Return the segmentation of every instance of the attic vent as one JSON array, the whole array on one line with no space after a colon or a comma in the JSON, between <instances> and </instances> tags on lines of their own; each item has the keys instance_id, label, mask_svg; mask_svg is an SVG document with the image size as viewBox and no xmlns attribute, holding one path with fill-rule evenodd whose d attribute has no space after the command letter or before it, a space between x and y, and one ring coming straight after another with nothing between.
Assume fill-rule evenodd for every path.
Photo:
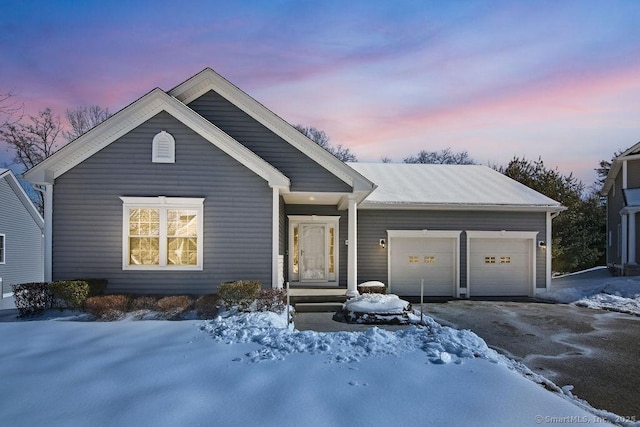
<instances>
[{"instance_id":1,"label":"attic vent","mask_svg":"<svg viewBox=\"0 0 640 427\"><path fill-rule=\"evenodd\" d=\"M152 163L175 163L175 140L172 135L163 130L153 138L152 157Z\"/></svg>"}]
</instances>

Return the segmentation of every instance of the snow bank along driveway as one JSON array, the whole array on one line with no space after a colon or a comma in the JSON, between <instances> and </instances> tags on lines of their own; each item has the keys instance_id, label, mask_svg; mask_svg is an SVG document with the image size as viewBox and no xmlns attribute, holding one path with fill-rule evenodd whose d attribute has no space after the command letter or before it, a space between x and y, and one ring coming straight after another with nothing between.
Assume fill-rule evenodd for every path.
<instances>
[{"instance_id":1,"label":"snow bank along driveway","mask_svg":"<svg viewBox=\"0 0 640 427\"><path fill-rule=\"evenodd\" d=\"M424 310L441 323L472 330L482 337L488 345L515 360L520 361L535 372L544 376L560 386L574 385L572 392L577 396L588 401L591 405L640 420L640 364L637 359L640 352L640 317L632 315L562 304L488 301L454 301L442 304L429 303Z\"/></svg>"},{"instance_id":2,"label":"snow bank along driveway","mask_svg":"<svg viewBox=\"0 0 640 427\"><path fill-rule=\"evenodd\" d=\"M556 388L553 393L522 375L526 368L513 364L487 347L484 341L469 331L458 331L429 321L426 327L412 327L392 333L374 327L366 332L321 333L286 330L282 316L259 314L206 321L121 321L106 323L57 320L1 322L0 331L4 344L0 349L0 412L4 426L152 426L202 425L321 426L459 425L528 426L570 421L599 422L602 416L614 421L616 416L596 411Z\"/></svg>"}]
</instances>

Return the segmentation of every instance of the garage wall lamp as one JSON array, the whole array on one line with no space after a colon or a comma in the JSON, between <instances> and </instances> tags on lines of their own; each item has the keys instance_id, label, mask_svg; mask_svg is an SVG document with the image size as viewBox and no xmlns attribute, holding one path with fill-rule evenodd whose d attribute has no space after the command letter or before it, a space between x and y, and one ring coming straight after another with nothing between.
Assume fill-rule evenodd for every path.
<instances>
[{"instance_id":1,"label":"garage wall lamp","mask_svg":"<svg viewBox=\"0 0 640 427\"><path fill-rule=\"evenodd\" d=\"M540 241L539 240L538 245L541 249L546 249L547 247L547 243L544 241Z\"/></svg>"},{"instance_id":2,"label":"garage wall lamp","mask_svg":"<svg viewBox=\"0 0 640 427\"><path fill-rule=\"evenodd\" d=\"M379 245L381 248L385 248L386 246L386 239L380 239L379 241Z\"/></svg>"}]
</instances>

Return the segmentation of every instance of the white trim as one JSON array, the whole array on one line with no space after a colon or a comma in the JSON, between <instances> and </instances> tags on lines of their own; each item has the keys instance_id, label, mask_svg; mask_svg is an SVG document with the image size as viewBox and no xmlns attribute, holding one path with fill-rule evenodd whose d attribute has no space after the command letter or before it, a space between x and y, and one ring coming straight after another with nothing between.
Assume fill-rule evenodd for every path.
<instances>
[{"instance_id":1,"label":"white trim","mask_svg":"<svg viewBox=\"0 0 640 427\"><path fill-rule=\"evenodd\" d=\"M621 256L621 263L623 267L628 263L628 231L627 226L628 228L627 215L621 212L621 231L622 236L620 240L621 247L622 251Z\"/></svg>"},{"instance_id":2,"label":"white trim","mask_svg":"<svg viewBox=\"0 0 640 427\"><path fill-rule=\"evenodd\" d=\"M387 230L387 234L389 238L396 237L419 237L442 238L452 238L459 237L462 231L463 230L436 230L425 229L421 230Z\"/></svg>"},{"instance_id":3,"label":"white trim","mask_svg":"<svg viewBox=\"0 0 640 427\"><path fill-rule=\"evenodd\" d=\"M551 284L552 278L552 220L553 218L551 213L547 213L546 218L546 247L544 250L546 251L545 256L545 291L550 291Z\"/></svg>"},{"instance_id":4,"label":"white trim","mask_svg":"<svg viewBox=\"0 0 640 427\"><path fill-rule=\"evenodd\" d=\"M424 229L422 230L387 230L387 251L388 273L387 282L390 291L392 286L391 279L392 270L391 261L391 247L393 238L449 238L455 240L455 245L453 253L454 257L454 280L452 296L459 298L463 288L460 287L460 237L463 230L432 230Z\"/></svg>"},{"instance_id":5,"label":"white trim","mask_svg":"<svg viewBox=\"0 0 640 427\"><path fill-rule=\"evenodd\" d=\"M52 156L46 159L24 174L25 178L35 184L50 183L55 179L132 130L159 113L165 111L211 143L267 181L271 187L278 186L289 187L289 179L274 167L225 133L210 122L176 99L168 95L160 89L155 89L61 149Z\"/></svg>"},{"instance_id":6,"label":"white trim","mask_svg":"<svg viewBox=\"0 0 640 427\"><path fill-rule=\"evenodd\" d=\"M536 271L537 249L536 239L537 239L538 232L509 231L502 230L500 231L466 231L467 239L467 252L466 256L467 260L467 269L466 298L472 297L471 268L470 256L471 246L470 239L523 239L531 241L530 251L531 253L530 263L531 273L531 285L529 292L529 296L534 296L536 288Z\"/></svg>"},{"instance_id":7,"label":"white trim","mask_svg":"<svg viewBox=\"0 0 640 427\"><path fill-rule=\"evenodd\" d=\"M133 271L165 271L169 270L184 271L203 271L204 228L203 226L204 220L204 214L203 210L204 198L191 198L156 196L158 197L128 197L124 196L119 198L123 201L122 210L123 219L122 224L122 270ZM160 265L133 265L129 264L129 209L143 208L156 208L160 209L160 230L159 241ZM166 211L171 208L180 208L196 210L198 215L197 230L197 264L193 266L168 265L166 259L167 248L166 223Z\"/></svg>"},{"instance_id":8,"label":"white trim","mask_svg":"<svg viewBox=\"0 0 640 427\"><path fill-rule=\"evenodd\" d=\"M7 247L6 240L6 234L0 234L0 240L2 244L0 246L1 251L0 252L0 265L2 265L6 264L6 251ZM2 283L0 278L0 285Z\"/></svg>"},{"instance_id":9,"label":"white trim","mask_svg":"<svg viewBox=\"0 0 640 427\"><path fill-rule=\"evenodd\" d=\"M636 211L630 211L628 215L628 240L629 238L628 247L629 247L628 252L628 264L636 264Z\"/></svg>"},{"instance_id":10,"label":"white trim","mask_svg":"<svg viewBox=\"0 0 640 427\"><path fill-rule=\"evenodd\" d=\"M21 202L30 214L40 229L44 231L44 220L42 216L16 177L10 169L0 169L0 179L7 177L7 182Z\"/></svg>"},{"instance_id":11,"label":"white trim","mask_svg":"<svg viewBox=\"0 0 640 427\"><path fill-rule=\"evenodd\" d=\"M364 210L423 210L446 211L494 211L498 212L502 211L509 212L559 212L568 209L563 206L527 205L487 205L455 204L450 203L440 204L416 203L391 203L369 202L365 201L359 205L359 209Z\"/></svg>"},{"instance_id":12,"label":"white trim","mask_svg":"<svg viewBox=\"0 0 640 427\"><path fill-rule=\"evenodd\" d=\"M280 209L279 188L275 187L274 186L272 196L272 268L271 281L272 279L271 288L282 288L282 284L279 281L279 241L280 225L279 221L280 217Z\"/></svg>"},{"instance_id":13,"label":"white trim","mask_svg":"<svg viewBox=\"0 0 640 427\"><path fill-rule=\"evenodd\" d=\"M295 255L294 251L294 227L309 224L322 224L334 228L335 232L334 239L334 278L327 277L326 284L339 286L339 278L340 260L339 255L340 249L339 238L340 240L339 227L340 216L299 215L288 215L288 249L287 270L290 281L298 284L303 283L298 273L297 279L293 279L293 260ZM328 260L329 252L328 241L325 250L325 254ZM326 237L328 240L328 232Z\"/></svg>"},{"instance_id":14,"label":"white trim","mask_svg":"<svg viewBox=\"0 0 640 427\"><path fill-rule=\"evenodd\" d=\"M622 179L622 188L623 190L628 188L628 162L625 158L622 163L622 174L623 172Z\"/></svg>"},{"instance_id":15,"label":"white trim","mask_svg":"<svg viewBox=\"0 0 640 427\"><path fill-rule=\"evenodd\" d=\"M347 268L347 297L354 297L359 295L357 288L357 210L358 206L356 200L351 196L348 201L348 242L347 251L348 255Z\"/></svg>"},{"instance_id":16,"label":"white trim","mask_svg":"<svg viewBox=\"0 0 640 427\"><path fill-rule=\"evenodd\" d=\"M52 253L53 247L52 243L53 229L52 230L53 222L53 208L54 184L44 184L44 211L45 215L44 226L44 281L48 282L52 281Z\"/></svg>"},{"instance_id":17,"label":"white trim","mask_svg":"<svg viewBox=\"0 0 640 427\"><path fill-rule=\"evenodd\" d=\"M14 296L14 293L12 292L7 292L9 293L4 293L2 294L2 298L8 298ZM1 281L0 283L1 285Z\"/></svg>"},{"instance_id":18,"label":"white trim","mask_svg":"<svg viewBox=\"0 0 640 427\"><path fill-rule=\"evenodd\" d=\"M372 182L302 134L281 118L210 68L206 68L199 73L169 91L169 94L185 104L189 103L211 90L220 95L287 142L296 148L344 182L353 187L354 191L359 190L373 191L376 187Z\"/></svg>"},{"instance_id":19,"label":"white trim","mask_svg":"<svg viewBox=\"0 0 640 427\"><path fill-rule=\"evenodd\" d=\"M154 136L152 143L152 163L175 163L175 140L173 136L169 133L163 130ZM166 151L166 155L162 155L162 151ZM161 150L162 147L165 150Z\"/></svg>"}]
</instances>

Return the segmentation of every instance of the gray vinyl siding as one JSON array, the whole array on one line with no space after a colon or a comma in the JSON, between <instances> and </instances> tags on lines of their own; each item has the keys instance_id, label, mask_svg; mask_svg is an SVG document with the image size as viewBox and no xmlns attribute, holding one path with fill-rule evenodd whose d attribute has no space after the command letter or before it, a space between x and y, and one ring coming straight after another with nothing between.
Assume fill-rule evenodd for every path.
<instances>
[{"instance_id":1,"label":"gray vinyl siding","mask_svg":"<svg viewBox=\"0 0 640 427\"><path fill-rule=\"evenodd\" d=\"M388 279L387 249L379 247L379 239L387 238L387 230L418 230L427 229L431 230L508 231L531 231L538 232L538 240L546 240L546 213L490 212L481 211L475 212L446 211L390 210L379 210L359 209L358 214L358 282L374 280L386 283ZM546 280L546 260L544 250L537 248L536 288L544 288ZM460 283L462 287L466 287L467 252L466 235L463 231L460 238Z\"/></svg>"},{"instance_id":2,"label":"gray vinyl siding","mask_svg":"<svg viewBox=\"0 0 640 427\"><path fill-rule=\"evenodd\" d=\"M339 270L338 285L346 287L347 282L347 247L345 243L348 233L348 213L344 210L338 210L335 206L315 205L286 205L286 215L307 215L330 216L340 216L339 223L338 237L339 263ZM286 272L288 269L288 250L285 258ZM289 225L287 221L286 229L288 230Z\"/></svg>"},{"instance_id":3,"label":"gray vinyl siding","mask_svg":"<svg viewBox=\"0 0 640 427\"><path fill-rule=\"evenodd\" d=\"M202 294L215 292L219 283L241 279L254 279L262 281L264 287L271 286L271 265L272 191L263 179L204 139L167 113L162 112L56 179L54 188L53 241L53 280L90 277L108 279L107 291L152 294ZM203 271L131 271L122 269L123 211L121 196L161 196L172 197L204 197L204 228ZM175 164L151 163L152 138L163 129L175 137Z\"/></svg>"},{"instance_id":4,"label":"gray vinyl siding","mask_svg":"<svg viewBox=\"0 0 640 427\"><path fill-rule=\"evenodd\" d=\"M0 178L0 233L5 236L4 248L5 254L4 264L0 264L0 278L2 282L2 294L7 294L12 292L11 286L19 283L36 282L43 282L44 274L43 239L42 235L43 231L33 218L6 178Z\"/></svg>"},{"instance_id":5,"label":"gray vinyl siding","mask_svg":"<svg viewBox=\"0 0 640 427\"><path fill-rule=\"evenodd\" d=\"M640 160L628 160L627 163L627 188L640 188Z\"/></svg>"},{"instance_id":6,"label":"gray vinyl siding","mask_svg":"<svg viewBox=\"0 0 640 427\"><path fill-rule=\"evenodd\" d=\"M303 153L281 138L240 109L215 92L210 91L188 104L191 108L275 167L291 180L291 191L347 192L351 192L351 187Z\"/></svg>"},{"instance_id":7,"label":"gray vinyl siding","mask_svg":"<svg viewBox=\"0 0 640 427\"><path fill-rule=\"evenodd\" d=\"M622 187L622 169L615 178L614 186L610 190L607 196L607 264L621 264L621 244L620 237L618 233L619 227L621 223L621 217L619 213L624 206ZM611 245L609 245L609 232L611 232Z\"/></svg>"}]
</instances>

